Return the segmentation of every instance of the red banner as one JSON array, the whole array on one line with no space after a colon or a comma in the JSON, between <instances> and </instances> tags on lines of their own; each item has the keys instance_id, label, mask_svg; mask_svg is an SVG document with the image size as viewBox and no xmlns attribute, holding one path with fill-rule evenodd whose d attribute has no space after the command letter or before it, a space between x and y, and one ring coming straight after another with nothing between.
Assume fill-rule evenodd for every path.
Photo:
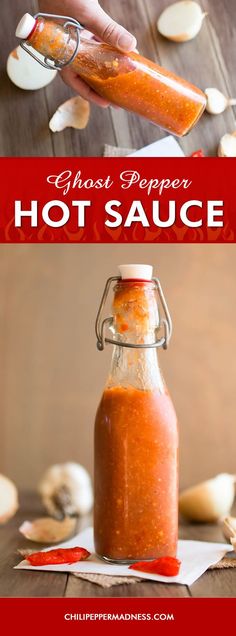
<instances>
[{"instance_id":1,"label":"red banner","mask_svg":"<svg viewBox=\"0 0 236 636\"><path fill-rule=\"evenodd\" d=\"M5 627L4 633L18 633L27 636L47 634L97 634L99 629L105 634L118 634L126 627L130 633L141 634L180 634L178 633L195 635L212 633L219 634L234 625L235 599L151 598L103 598L73 599L67 598L12 599L0 599L1 623L2 631Z\"/></svg>"},{"instance_id":2,"label":"red banner","mask_svg":"<svg viewBox=\"0 0 236 636\"><path fill-rule=\"evenodd\" d=\"M235 187L235 160L222 158L181 159L145 159L128 157L120 159L70 158L28 158L20 159L8 158L0 159L1 175L0 202L0 242L5 243L11 242L20 243L78 243L147 242L151 243L178 242L236 242Z\"/></svg>"}]
</instances>

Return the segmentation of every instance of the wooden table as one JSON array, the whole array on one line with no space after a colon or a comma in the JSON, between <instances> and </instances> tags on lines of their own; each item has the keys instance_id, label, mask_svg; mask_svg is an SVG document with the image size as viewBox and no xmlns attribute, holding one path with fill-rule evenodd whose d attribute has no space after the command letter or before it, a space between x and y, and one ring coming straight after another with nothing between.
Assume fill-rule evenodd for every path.
<instances>
[{"instance_id":1,"label":"wooden table","mask_svg":"<svg viewBox=\"0 0 236 636\"><path fill-rule=\"evenodd\" d=\"M72 94L70 89L63 84L59 77L46 89L34 92L22 91L13 86L6 76L5 67L8 53L14 48L16 41L14 34L15 26L24 11L35 12L37 7L35 0L23 0L19 3L12 0L1 0L0 40L1 44L0 80L1 84L0 115L0 156L102 156L104 144L137 149L163 137L165 133L143 119L122 110L109 109L105 111L93 106L89 126L83 131L68 130L53 135L48 128L48 121L59 105ZM140 52L193 82L203 89L211 86L217 87L225 93L236 97L236 23L235 0L201 0L202 7L209 15L205 20L201 32L194 41L182 44L171 43L157 34L156 25L157 16L171 0L103 0L102 4L112 15L116 19L122 23L136 35ZM204 115L197 127L185 138L179 142L187 155L201 147L207 155L215 155L220 137L226 132L235 130L235 110L231 107L223 115L215 116Z\"/></svg>"},{"instance_id":2,"label":"wooden table","mask_svg":"<svg viewBox=\"0 0 236 636\"><path fill-rule=\"evenodd\" d=\"M86 582L76 578L71 574L67 575L62 573L16 570L12 568L22 559L17 553L17 549L41 549L43 547L28 541L19 533L18 529L23 520L36 518L44 514L39 499L33 494L23 494L20 500L20 509L14 518L6 525L0 527L0 597L65 597L69 598L102 597L211 597L236 597L236 569L212 570L206 573L190 587L173 584L154 583L149 581L141 582L134 584L116 586L105 590L98 585ZM212 525L185 525L180 528L180 538L187 539L218 541L222 542L222 535L219 527ZM87 525L91 521L84 519L83 525Z\"/></svg>"}]
</instances>

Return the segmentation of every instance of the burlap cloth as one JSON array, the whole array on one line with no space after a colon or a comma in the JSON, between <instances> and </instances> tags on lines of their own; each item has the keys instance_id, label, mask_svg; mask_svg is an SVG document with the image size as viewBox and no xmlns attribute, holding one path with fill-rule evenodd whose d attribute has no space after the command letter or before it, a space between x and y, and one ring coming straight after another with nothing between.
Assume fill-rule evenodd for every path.
<instances>
[{"instance_id":1,"label":"burlap cloth","mask_svg":"<svg viewBox=\"0 0 236 636\"><path fill-rule=\"evenodd\" d=\"M141 579L133 577L115 577L110 575L94 574L89 574L73 573L74 576L84 580L98 585L104 588L109 588L113 586L127 584L132 584L145 581ZM236 568L236 558L230 557L225 557L216 564L209 567L209 570L215 569L219 569Z\"/></svg>"},{"instance_id":2,"label":"burlap cloth","mask_svg":"<svg viewBox=\"0 0 236 636\"><path fill-rule=\"evenodd\" d=\"M131 584L139 582L144 579L132 577L115 577L110 575L96 574L90 574L72 573L76 577L84 580L98 585L104 588L109 588L113 586L127 584Z\"/></svg>"}]
</instances>

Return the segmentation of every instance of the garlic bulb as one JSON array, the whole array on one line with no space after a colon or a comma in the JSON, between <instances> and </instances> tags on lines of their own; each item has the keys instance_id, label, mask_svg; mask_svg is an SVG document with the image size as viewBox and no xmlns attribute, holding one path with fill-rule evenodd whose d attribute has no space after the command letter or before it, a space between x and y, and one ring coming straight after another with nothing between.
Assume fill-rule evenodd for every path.
<instances>
[{"instance_id":1,"label":"garlic bulb","mask_svg":"<svg viewBox=\"0 0 236 636\"><path fill-rule=\"evenodd\" d=\"M84 129L87 125L89 120L90 114L90 105L88 101L79 96L77 96L68 100L61 105L57 110L51 119L49 123L49 128L54 132L59 132L63 130L68 127L71 127L77 129Z\"/></svg>"},{"instance_id":2,"label":"garlic bulb","mask_svg":"<svg viewBox=\"0 0 236 636\"><path fill-rule=\"evenodd\" d=\"M68 463L54 465L47 470L42 479L39 485L39 491L43 502L49 514L58 518L63 518L64 516L85 515L91 510L93 503L93 494L90 476L83 466L69 461Z\"/></svg>"},{"instance_id":3,"label":"garlic bulb","mask_svg":"<svg viewBox=\"0 0 236 636\"><path fill-rule=\"evenodd\" d=\"M201 29L204 18L207 14L203 12L199 4L191 0L182 0L168 6L161 14L157 23L157 30L165 37L176 42L185 42L191 40L197 36Z\"/></svg>"},{"instance_id":4,"label":"garlic bulb","mask_svg":"<svg viewBox=\"0 0 236 636\"><path fill-rule=\"evenodd\" d=\"M57 76L57 71L44 68L25 51L19 46L9 54L7 62L7 73L11 81L18 87L25 90L35 90L40 89L48 85ZM38 54L38 58L45 59Z\"/></svg>"},{"instance_id":5,"label":"garlic bulb","mask_svg":"<svg viewBox=\"0 0 236 636\"><path fill-rule=\"evenodd\" d=\"M17 510L19 506L18 501L18 493L16 488L14 484L11 480L4 476L0 474L0 524L4 524L13 516Z\"/></svg>"},{"instance_id":6,"label":"garlic bulb","mask_svg":"<svg viewBox=\"0 0 236 636\"><path fill-rule=\"evenodd\" d=\"M235 495L235 490L234 486L236 477L228 474L220 474L214 478L201 483L182 492L179 499L179 508L182 515L187 519L194 521L209 523L217 521L223 516L228 515L233 503Z\"/></svg>"},{"instance_id":7,"label":"garlic bulb","mask_svg":"<svg viewBox=\"0 0 236 636\"><path fill-rule=\"evenodd\" d=\"M76 526L77 522L75 518L66 517L61 521L56 520L49 517L43 517L45 518L40 518L33 521L26 521L20 526L19 531L28 539L35 542L49 544L54 543L58 543L65 540L75 533Z\"/></svg>"},{"instance_id":8,"label":"garlic bulb","mask_svg":"<svg viewBox=\"0 0 236 636\"><path fill-rule=\"evenodd\" d=\"M221 157L236 157L236 131L233 133L228 133L223 136L220 141L218 149L218 156Z\"/></svg>"},{"instance_id":9,"label":"garlic bulb","mask_svg":"<svg viewBox=\"0 0 236 636\"><path fill-rule=\"evenodd\" d=\"M236 105L236 99L227 98L222 92L215 88L206 88L205 92L207 99L206 110L211 114L221 114L230 106Z\"/></svg>"},{"instance_id":10,"label":"garlic bulb","mask_svg":"<svg viewBox=\"0 0 236 636\"><path fill-rule=\"evenodd\" d=\"M229 540L234 537L236 538L236 518L228 516L223 519L221 523L222 525L222 530L224 535L227 540Z\"/></svg>"}]
</instances>

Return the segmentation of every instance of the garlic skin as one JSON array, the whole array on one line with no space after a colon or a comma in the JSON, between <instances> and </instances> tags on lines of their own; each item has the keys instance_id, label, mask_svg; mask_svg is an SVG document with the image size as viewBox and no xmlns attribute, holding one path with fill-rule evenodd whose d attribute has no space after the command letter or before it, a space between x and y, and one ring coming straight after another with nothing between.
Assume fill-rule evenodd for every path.
<instances>
[{"instance_id":1,"label":"garlic skin","mask_svg":"<svg viewBox=\"0 0 236 636\"><path fill-rule=\"evenodd\" d=\"M14 516L19 506L18 499L18 495L17 488L11 480L4 476L0 474L0 524L6 523L10 518Z\"/></svg>"},{"instance_id":2,"label":"garlic skin","mask_svg":"<svg viewBox=\"0 0 236 636\"><path fill-rule=\"evenodd\" d=\"M181 493L179 500L179 505L180 513L188 520L206 523L217 522L220 518L228 515L233 504L235 493L235 476L224 473L186 490Z\"/></svg>"},{"instance_id":3,"label":"garlic skin","mask_svg":"<svg viewBox=\"0 0 236 636\"><path fill-rule=\"evenodd\" d=\"M57 110L54 114L49 123L49 127L52 132L60 132L69 127L77 129L84 129L87 125L89 120L90 114L90 105L88 101L79 96L77 96L68 100L59 106Z\"/></svg>"},{"instance_id":4,"label":"garlic skin","mask_svg":"<svg viewBox=\"0 0 236 636\"><path fill-rule=\"evenodd\" d=\"M236 518L234 517L228 516L229 517L225 517L221 522L223 535L229 542L231 539L232 538L236 538Z\"/></svg>"},{"instance_id":5,"label":"garlic skin","mask_svg":"<svg viewBox=\"0 0 236 636\"><path fill-rule=\"evenodd\" d=\"M207 14L203 12L200 6L197 2L190 0L181 0L183 1L176 2L168 6L161 14L157 23L157 28L160 34L170 40L177 42L184 42L192 40L197 36L201 29L203 21Z\"/></svg>"},{"instance_id":6,"label":"garlic skin","mask_svg":"<svg viewBox=\"0 0 236 636\"><path fill-rule=\"evenodd\" d=\"M17 552L19 554L25 558L26 557L30 555L35 551L31 549L18 549Z\"/></svg>"},{"instance_id":7,"label":"garlic skin","mask_svg":"<svg viewBox=\"0 0 236 636\"><path fill-rule=\"evenodd\" d=\"M19 88L26 90L37 90L43 88L53 81L57 74L57 70L50 70L43 67L19 46L11 52L7 61L7 73L11 81ZM38 57L43 60L44 58L38 54Z\"/></svg>"},{"instance_id":8,"label":"garlic skin","mask_svg":"<svg viewBox=\"0 0 236 636\"><path fill-rule=\"evenodd\" d=\"M93 503L93 493L90 476L82 465L71 462L54 465L47 470L40 483L38 489L45 507L49 514L54 517L60 519L66 516L74 516L85 515L91 510Z\"/></svg>"},{"instance_id":9,"label":"garlic skin","mask_svg":"<svg viewBox=\"0 0 236 636\"><path fill-rule=\"evenodd\" d=\"M49 544L54 543L58 543L67 539L75 533L77 522L76 518L67 517L61 521L59 521L49 517L45 517L30 521L26 521L20 526L19 530L23 536L29 540L39 543Z\"/></svg>"},{"instance_id":10,"label":"garlic skin","mask_svg":"<svg viewBox=\"0 0 236 636\"><path fill-rule=\"evenodd\" d=\"M218 156L221 157L236 157L236 131L233 133L228 133L223 136L220 141L218 149Z\"/></svg>"}]
</instances>

